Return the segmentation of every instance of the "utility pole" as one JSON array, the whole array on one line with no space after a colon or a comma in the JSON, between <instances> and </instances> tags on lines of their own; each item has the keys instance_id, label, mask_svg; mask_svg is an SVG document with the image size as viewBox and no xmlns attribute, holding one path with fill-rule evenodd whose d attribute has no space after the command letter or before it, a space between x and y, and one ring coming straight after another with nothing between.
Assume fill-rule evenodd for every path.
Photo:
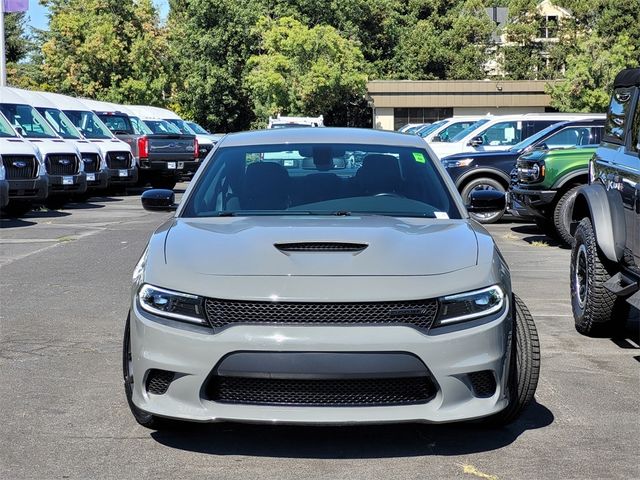
<instances>
[{"instance_id":1,"label":"utility pole","mask_svg":"<svg viewBox=\"0 0 640 480\"><path fill-rule=\"evenodd\" d=\"M0 86L6 86L6 44L5 40L4 17L5 4L4 0L0 0Z\"/></svg>"}]
</instances>

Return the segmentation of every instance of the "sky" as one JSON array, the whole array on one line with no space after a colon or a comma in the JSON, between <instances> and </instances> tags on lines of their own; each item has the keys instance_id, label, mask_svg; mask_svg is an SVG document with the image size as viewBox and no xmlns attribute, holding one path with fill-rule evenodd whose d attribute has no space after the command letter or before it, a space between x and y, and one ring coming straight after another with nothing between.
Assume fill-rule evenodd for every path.
<instances>
[{"instance_id":1,"label":"sky","mask_svg":"<svg viewBox=\"0 0 640 480\"><path fill-rule=\"evenodd\" d=\"M38 0L29 0L29 9L28 13L29 19L28 23L32 27L38 29L45 29L48 27L47 8L39 4ZM168 12L168 0L153 0L155 5L160 8L160 15L161 19L165 19Z\"/></svg>"}]
</instances>

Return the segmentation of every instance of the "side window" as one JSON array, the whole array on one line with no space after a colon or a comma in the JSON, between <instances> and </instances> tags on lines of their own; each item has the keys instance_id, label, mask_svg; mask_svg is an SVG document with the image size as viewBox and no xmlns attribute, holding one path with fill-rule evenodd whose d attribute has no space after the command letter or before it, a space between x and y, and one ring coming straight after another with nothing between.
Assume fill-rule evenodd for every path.
<instances>
[{"instance_id":1,"label":"side window","mask_svg":"<svg viewBox=\"0 0 640 480\"><path fill-rule=\"evenodd\" d=\"M570 147L584 145L592 145L597 143L597 140L592 128L586 127L569 127L558 132L547 139L544 143L550 148L555 148Z\"/></svg>"},{"instance_id":2,"label":"side window","mask_svg":"<svg viewBox=\"0 0 640 480\"><path fill-rule=\"evenodd\" d=\"M633 89L629 88L618 88L613 93L608 111L605 127L605 136L611 141L618 143L624 143L625 137L625 124L631 103Z\"/></svg>"},{"instance_id":3,"label":"side window","mask_svg":"<svg viewBox=\"0 0 640 480\"><path fill-rule=\"evenodd\" d=\"M488 128L482 133L483 145L488 146L505 146L514 145L521 140L522 132L522 122L512 121L514 122L500 122Z\"/></svg>"}]
</instances>

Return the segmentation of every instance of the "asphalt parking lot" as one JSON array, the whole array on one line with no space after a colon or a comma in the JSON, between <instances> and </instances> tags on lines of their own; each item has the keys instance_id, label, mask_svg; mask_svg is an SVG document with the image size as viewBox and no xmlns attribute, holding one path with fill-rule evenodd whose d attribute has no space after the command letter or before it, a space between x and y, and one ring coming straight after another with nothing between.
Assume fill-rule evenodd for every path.
<instances>
[{"instance_id":1,"label":"asphalt parking lot","mask_svg":"<svg viewBox=\"0 0 640 480\"><path fill-rule=\"evenodd\" d=\"M514 287L532 311L538 327L542 349L541 377L535 402L519 421L504 429L487 429L473 425L404 425L353 427L296 427L223 424L186 426L174 432L153 432L137 425L127 407L121 380L121 341L128 305L131 272L151 232L169 215L147 212L141 209L138 195L94 198L85 204L72 204L60 211L36 211L19 220L0 219L0 479L47 478L261 478L440 479L444 478L521 479L640 479L638 452L640 441L640 354L637 317L628 322L626 334L616 339L590 339L575 333L569 300L568 275L569 250L559 248L528 224L505 221L489 228L511 266Z\"/></svg>"}]
</instances>

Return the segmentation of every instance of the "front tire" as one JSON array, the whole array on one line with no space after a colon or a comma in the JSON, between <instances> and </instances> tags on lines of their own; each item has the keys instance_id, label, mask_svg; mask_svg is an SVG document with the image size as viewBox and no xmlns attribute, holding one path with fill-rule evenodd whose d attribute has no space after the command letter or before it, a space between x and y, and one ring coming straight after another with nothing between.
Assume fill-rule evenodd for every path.
<instances>
[{"instance_id":1,"label":"front tire","mask_svg":"<svg viewBox=\"0 0 640 480\"><path fill-rule=\"evenodd\" d=\"M590 218L583 218L576 230L571 255L570 273L571 299L576 331L588 336L598 336L609 335L613 332L615 325L615 318L626 318L625 305L623 301L619 299L604 286L605 282L615 273L615 269L598 248L594 230Z\"/></svg>"},{"instance_id":2,"label":"front tire","mask_svg":"<svg viewBox=\"0 0 640 480\"><path fill-rule=\"evenodd\" d=\"M534 398L538 383L540 368L540 347L538 334L532 315L522 300L514 294L513 296L514 324L511 343L511 356L507 384L509 399L509 405L502 411L485 419L485 423L498 426L506 425L517 419Z\"/></svg>"},{"instance_id":3,"label":"front tire","mask_svg":"<svg viewBox=\"0 0 640 480\"><path fill-rule=\"evenodd\" d=\"M571 234L570 230L570 226L572 219L572 212L578 190L582 186L578 185L564 192L554 207L553 216L553 224L562 242L569 246L573 245L574 238Z\"/></svg>"},{"instance_id":4,"label":"front tire","mask_svg":"<svg viewBox=\"0 0 640 480\"><path fill-rule=\"evenodd\" d=\"M504 186L497 180L490 178L476 178L467 183L462 190L461 195L467 204L470 202L470 196L472 191L477 190L496 190L504 193L506 190ZM501 219L505 212L505 210L501 210L499 211L484 213L470 213L469 215L478 222L484 224L491 224L496 222Z\"/></svg>"},{"instance_id":5,"label":"front tire","mask_svg":"<svg viewBox=\"0 0 640 480\"><path fill-rule=\"evenodd\" d=\"M130 409L137 423L147 428L157 430L169 426L169 421L161 417L158 417L142 410L135 405L132 400L134 379L132 373L131 337L130 332L130 315L128 315L125 328L123 343L123 375L126 399Z\"/></svg>"}]
</instances>

